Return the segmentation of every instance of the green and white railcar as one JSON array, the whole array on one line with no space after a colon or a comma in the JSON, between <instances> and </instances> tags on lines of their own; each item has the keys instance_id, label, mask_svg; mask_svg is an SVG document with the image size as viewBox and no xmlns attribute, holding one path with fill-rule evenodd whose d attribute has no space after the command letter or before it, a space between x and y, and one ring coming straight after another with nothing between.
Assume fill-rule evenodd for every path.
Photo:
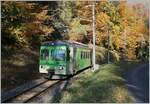
<instances>
[{"instance_id":1,"label":"green and white railcar","mask_svg":"<svg viewBox=\"0 0 150 104\"><path fill-rule=\"evenodd\" d=\"M53 76L59 76L61 78L63 76L67 76L72 75L79 71L88 67L92 66L92 51L87 45L80 43L76 42L62 41L58 41L56 42L45 42L41 44L40 51L40 61L39 72L41 73L45 73L50 79Z\"/></svg>"}]
</instances>

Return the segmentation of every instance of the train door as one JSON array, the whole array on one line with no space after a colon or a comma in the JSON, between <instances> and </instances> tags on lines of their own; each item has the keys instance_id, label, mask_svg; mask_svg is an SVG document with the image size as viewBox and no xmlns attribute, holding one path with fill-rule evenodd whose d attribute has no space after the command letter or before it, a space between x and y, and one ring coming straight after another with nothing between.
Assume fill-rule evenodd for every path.
<instances>
[{"instance_id":1,"label":"train door","mask_svg":"<svg viewBox=\"0 0 150 104\"><path fill-rule=\"evenodd\" d=\"M77 64L76 59L76 54L77 48L75 46L73 49L73 73L76 73L77 67L76 68Z\"/></svg>"},{"instance_id":2,"label":"train door","mask_svg":"<svg viewBox=\"0 0 150 104\"><path fill-rule=\"evenodd\" d=\"M74 53L73 49L74 51L73 47L69 47L69 64L68 62L69 65L68 70L68 74L73 74L73 68L74 64L73 66L74 62L73 64L74 60Z\"/></svg>"},{"instance_id":3,"label":"train door","mask_svg":"<svg viewBox=\"0 0 150 104\"><path fill-rule=\"evenodd\" d=\"M90 61L92 66L93 64L92 59L93 61L93 57L92 54L93 56L93 51L91 49L90 52Z\"/></svg>"}]
</instances>

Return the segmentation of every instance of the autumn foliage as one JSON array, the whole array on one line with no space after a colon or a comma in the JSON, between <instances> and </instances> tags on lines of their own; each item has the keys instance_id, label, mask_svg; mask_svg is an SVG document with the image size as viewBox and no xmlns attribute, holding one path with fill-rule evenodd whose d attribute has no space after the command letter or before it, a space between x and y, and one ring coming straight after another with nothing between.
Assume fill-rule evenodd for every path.
<instances>
[{"instance_id":1,"label":"autumn foliage","mask_svg":"<svg viewBox=\"0 0 150 104\"><path fill-rule=\"evenodd\" d=\"M44 41L63 40L73 40L85 43L92 43L92 7L93 1L80 1L75 1L27 1L2 1L2 14L1 18L2 22L2 48L6 46L17 46L22 47L27 46L31 47L32 46L39 46L40 42ZM138 4L132 5L127 3L127 1L112 1L104 0L102 1L96 1L95 3L96 9L95 7L96 16L95 14L96 22L95 20L96 26L96 45L103 47L112 51L117 51L122 56L130 59L134 59L139 58L143 56L148 59L148 48L149 44L148 39L148 30L149 26L148 23L148 9L142 4Z\"/></svg>"}]
</instances>

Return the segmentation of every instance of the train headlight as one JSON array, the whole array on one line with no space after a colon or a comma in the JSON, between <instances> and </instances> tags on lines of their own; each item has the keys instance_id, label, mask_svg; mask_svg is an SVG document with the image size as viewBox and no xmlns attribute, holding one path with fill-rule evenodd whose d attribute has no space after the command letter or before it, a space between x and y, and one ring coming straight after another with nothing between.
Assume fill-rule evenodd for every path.
<instances>
[{"instance_id":1,"label":"train headlight","mask_svg":"<svg viewBox=\"0 0 150 104\"><path fill-rule=\"evenodd\" d=\"M60 66L59 69L62 70L64 69L63 66Z\"/></svg>"}]
</instances>

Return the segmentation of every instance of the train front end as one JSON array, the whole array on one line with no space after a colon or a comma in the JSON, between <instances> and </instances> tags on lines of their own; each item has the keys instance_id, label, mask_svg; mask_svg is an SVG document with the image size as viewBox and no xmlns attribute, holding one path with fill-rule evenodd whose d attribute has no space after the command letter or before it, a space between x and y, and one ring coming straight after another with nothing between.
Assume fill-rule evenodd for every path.
<instances>
[{"instance_id":1,"label":"train front end","mask_svg":"<svg viewBox=\"0 0 150 104\"><path fill-rule=\"evenodd\" d=\"M67 66L67 46L63 44L51 42L52 43L46 43L41 45L40 52L40 59L39 72L41 73L45 73L48 78L50 78L54 75L59 75L59 76L63 75L62 76L66 75L67 71L66 72Z\"/></svg>"}]
</instances>

